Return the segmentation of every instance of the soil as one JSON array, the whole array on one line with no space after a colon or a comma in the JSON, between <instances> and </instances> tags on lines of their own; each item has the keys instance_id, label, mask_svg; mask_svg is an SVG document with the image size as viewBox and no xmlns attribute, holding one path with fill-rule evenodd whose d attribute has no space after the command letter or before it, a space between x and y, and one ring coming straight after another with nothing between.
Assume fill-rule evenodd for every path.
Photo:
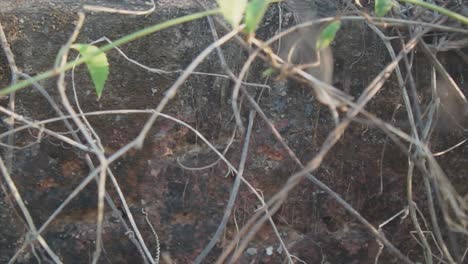
<instances>
[{"instance_id":1,"label":"soil","mask_svg":"<svg viewBox=\"0 0 468 264\"><path fill-rule=\"evenodd\" d=\"M154 238L142 212L144 208L159 237L162 252L176 263L191 263L210 240L221 220L234 179L222 161L204 170L188 170L181 167L202 167L218 160L212 151L188 128L161 117L149 133L142 149L132 150L111 165L143 236L151 248L155 247ZM406 190L407 156L380 130L365 123L356 122L351 125L314 175L339 194L374 226L378 226L407 206ZM304 181L290 192L286 202L273 218L290 252L306 263L374 263L380 246L363 226L329 196L308 181ZM39 138L39 130L30 129L16 133L16 145L25 147L14 151L14 165L12 176L36 224L40 226L89 173L84 152L48 136ZM60 48L72 32L80 5L74 1L20 0L0 2L0 19L20 70L31 76L50 69ZM259 104L303 163L312 159L334 125L326 106L321 106L307 87L294 81L271 80ZM78 97L84 112L125 109L153 109L179 75L152 73L132 64L115 50L108 53L111 73L102 97L98 102L84 66L77 67L75 79ZM193 126L221 151L227 146L234 128L230 99L233 82L224 78L195 74L181 88L164 112ZM391 60L381 40L362 22L346 22L332 46L335 60L334 85L357 98L364 88ZM170 71L183 69L206 47L213 41L207 21L203 19L164 30L120 47L127 56L147 66ZM95 247L97 185L92 181L65 209L42 234L63 263L88 263ZM244 177L268 199L278 191L298 168L274 137L265 123L257 118L253 132ZM200 7L190 1L158 1L156 12L146 16L127 16L114 14L88 13L77 42L88 43L104 36L113 40L144 27L197 11ZM137 136L148 117L148 114L116 114L90 117L89 121L100 137L109 156ZM136 247L132 244L118 215L106 206L103 236L103 253L98 263L144 263ZM0 263L7 263L27 238L27 226L9 191L0 193L0 227ZM394 110L403 102L396 79L393 75L384 88L368 105L367 110L407 132L409 128L404 107ZM249 244L238 263L284 263L284 253L270 225L265 225ZM259 206L257 198L243 185L224 236L203 263L213 263L228 243ZM467 138L465 113L453 117L448 106L446 112L442 113L430 147L437 153ZM410 218L397 219L384 226L383 233L402 252L414 261L424 262L422 249L411 233L415 230ZM33 120L44 120L58 115L36 89L30 87L17 92L16 113ZM466 165L468 161L466 144L437 159L460 194L468 193ZM449 52L440 54L450 73L467 95L465 80L468 76L468 69L461 58ZM249 53L234 42L222 48L229 66L237 74ZM269 9L258 35L261 40L273 36L279 27L277 6ZM429 63L422 54L416 58L418 85L423 99L427 95ZM21 253L17 263L37 263L34 253L45 261L49 258L36 242ZM149 8L144 1L109 1L89 1L109 6L141 10ZM216 54L212 54L196 71L224 74ZM242 141L238 135L225 157L235 166L239 163ZM269 66L259 61L249 73L248 82L264 83L262 73ZM421 175L415 175L415 203L423 205L427 202ZM10 73L4 56L0 60L0 87L8 86ZM40 82L56 102L60 102L55 78ZM378 263L401 263L398 259L384 249ZM318 5L324 16L336 13L341 5ZM108 180L107 191L123 212L115 189ZM68 132L61 121L46 126L55 131ZM282 9L284 28L292 24L292 15ZM70 72L67 76L68 94L73 98ZM249 106L244 102L243 113L246 118ZM443 224L444 237L451 234ZM6 107L7 99L1 99L1 104ZM253 95L260 90L250 87ZM7 187L2 178L1 182L5 191ZM3 123L2 132L8 129Z\"/></svg>"}]
</instances>

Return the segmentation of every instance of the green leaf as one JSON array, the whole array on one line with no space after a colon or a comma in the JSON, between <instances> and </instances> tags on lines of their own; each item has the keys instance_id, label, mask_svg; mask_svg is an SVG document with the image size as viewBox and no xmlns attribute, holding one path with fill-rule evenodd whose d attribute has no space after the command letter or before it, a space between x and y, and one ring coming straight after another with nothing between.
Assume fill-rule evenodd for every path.
<instances>
[{"instance_id":1,"label":"green leaf","mask_svg":"<svg viewBox=\"0 0 468 264\"><path fill-rule=\"evenodd\" d=\"M234 28L238 27L243 17L244 12L247 4L247 0L217 0L217 2L225 19L231 24L233 28Z\"/></svg>"},{"instance_id":2,"label":"green leaf","mask_svg":"<svg viewBox=\"0 0 468 264\"><path fill-rule=\"evenodd\" d=\"M104 87L104 86L109 74L109 65L106 54L99 50L99 48L93 45L85 44L75 44L70 47L79 52L82 56L95 56L89 60L90 61L85 62L89 73L95 87L96 92L98 99L101 97Z\"/></svg>"},{"instance_id":3,"label":"green leaf","mask_svg":"<svg viewBox=\"0 0 468 264\"><path fill-rule=\"evenodd\" d=\"M337 32L340 28L341 27L341 23L339 20L335 21L334 21L329 24L321 31L316 43L316 49L321 49L326 48L332 43L335 38Z\"/></svg>"},{"instance_id":4,"label":"green leaf","mask_svg":"<svg viewBox=\"0 0 468 264\"><path fill-rule=\"evenodd\" d=\"M272 68L270 68L266 69L266 70L262 72L262 77L269 77L278 72L276 69Z\"/></svg>"},{"instance_id":5,"label":"green leaf","mask_svg":"<svg viewBox=\"0 0 468 264\"><path fill-rule=\"evenodd\" d=\"M246 9L245 20L246 27L245 28L245 32L249 34L254 33L260 23L261 22L270 2L270 0L251 0L248 4ZM236 0L232 0L230 1L234 1Z\"/></svg>"},{"instance_id":6,"label":"green leaf","mask_svg":"<svg viewBox=\"0 0 468 264\"><path fill-rule=\"evenodd\" d=\"M375 0L375 4L374 9L375 9L375 13L378 17L382 17L386 15L391 9L393 6L394 5L393 0Z\"/></svg>"}]
</instances>

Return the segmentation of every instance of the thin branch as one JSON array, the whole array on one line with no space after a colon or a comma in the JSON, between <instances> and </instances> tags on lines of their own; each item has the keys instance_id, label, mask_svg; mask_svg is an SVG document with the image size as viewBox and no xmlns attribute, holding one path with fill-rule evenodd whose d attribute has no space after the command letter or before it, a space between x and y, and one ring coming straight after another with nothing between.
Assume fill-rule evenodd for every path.
<instances>
[{"instance_id":1,"label":"thin branch","mask_svg":"<svg viewBox=\"0 0 468 264\"><path fill-rule=\"evenodd\" d=\"M129 220L131 226L133 231L136 235L137 243L133 243L137 246L137 248L145 253L142 256L145 263L149 260L153 263L155 262L142 236L140 231L137 226L132 213L129 208L128 204L115 176L111 169L107 166L107 173L110 178L113 185L117 192L118 196L120 199L126 215ZM103 154L105 152L104 147L101 143L101 139L89 122L83 112L80 105L77 94L75 84L74 74L75 72L73 67L72 72L72 87L75 101L78 111L81 115L81 117L86 125L87 130L91 132L93 136L96 141L96 145ZM90 166L90 170L96 168L88 154L86 158ZM106 199L110 201L110 196L106 193ZM109 204L113 207L113 202ZM76 59L77 60L80 55L78 55Z\"/></svg>"},{"instance_id":2,"label":"thin branch","mask_svg":"<svg viewBox=\"0 0 468 264\"><path fill-rule=\"evenodd\" d=\"M427 8L428 9L438 12L447 16L451 18L459 21L466 25L468 25L468 17L466 17L462 15L437 5L419 0L400 0L398 1L409 3Z\"/></svg>"},{"instance_id":3,"label":"thin branch","mask_svg":"<svg viewBox=\"0 0 468 264\"><path fill-rule=\"evenodd\" d=\"M69 138L51 130L41 127L38 122L30 121L21 115L15 113L8 110L3 107L0 106L0 112L1 112L7 115L12 116L20 122L27 124L27 127L32 127L42 131L62 141L86 152L92 152L94 151L90 148L84 145ZM5 135L9 135L18 131L18 127L14 129L3 133Z\"/></svg>"},{"instance_id":4,"label":"thin branch","mask_svg":"<svg viewBox=\"0 0 468 264\"><path fill-rule=\"evenodd\" d=\"M41 245L46 251L52 259L56 264L60 264L62 263L59 257L52 251L47 243L44 239L39 233L29 212L17 188L6 167L2 158L0 156L0 169L10 190L14 197L16 202L20 208L24 216L29 227L32 236L37 236L37 239Z\"/></svg>"},{"instance_id":5,"label":"thin branch","mask_svg":"<svg viewBox=\"0 0 468 264\"><path fill-rule=\"evenodd\" d=\"M433 156L435 157L444 155L453 150L461 146L467 142L468 140L468 139L464 139L464 140L445 150L438 152L434 153Z\"/></svg>"},{"instance_id":6,"label":"thin branch","mask_svg":"<svg viewBox=\"0 0 468 264\"><path fill-rule=\"evenodd\" d=\"M168 74L166 75L175 74L180 74L184 72L184 70L173 70L173 71L156 68L151 67L143 64L131 58L120 49L121 48L116 47L115 49L128 61L133 64L144 69L149 72L159 74ZM216 77L227 79L229 79L232 77L225 75L216 73L202 72L194 71L193 70L192 75L198 75ZM272 88L268 85L259 84L255 83L243 82L243 85L255 87L259 87L271 89ZM104 36L99 39L92 42L90 43L92 44L99 43L97 42L105 41L108 43L113 43L110 39Z\"/></svg>"},{"instance_id":7,"label":"thin branch","mask_svg":"<svg viewBox=\"0 0 468 264\"><path fill-rule=\"evenodd\" d=\"M2 24L0 22L0 44L2 47L5 55L7 59L11 74L11 85L16 85L18 78L18 69L15 60L14 55L11 49L5 34ZM13 148L8 148L6 155L6 165L7 169L11 172L13 168L13 164L14 150ZM13 112L15 112L15 104L16 94L11 92L9 99L8 108ZM9 129L14 129L15 123L15 119L12 115L8 121ZM11 134L7 141L9 146L14 146L15 139L15 135Z\"/></svg>"},{"instance_id":8,"label":"thin branch","mask_svg":"<svg viewBox=\"0 0 468 264\"><path fill-rule=\"evenodd\" d=\"M197 257L194 261L195 264L198 264L202 262L204 258L208 255L219 240L228 222L232 212L236 200L245 166L245 163L247 159L248 150L254 121L255 117L255 112L251 110L249 118L249 123L247 131L245 135L244 140L243 146L237 174L233 184L228 202L225 209L223 217L215 233L208 244L205 247L201 253Z\"/></svg>"},{"instance_id":9,"label":"thin branch","mask_svg":"<svg viewBox=\"0 0 468 264\"><path fill-rule=\"evenodd\" d=\"M152 7L151 8L147 10L139 11L120 9L112 8L102 6L90 5L85 5L84 4L83 9L88 11L97 12L114 13L128 15L138 15L136 16L144 15L148 15L154 12L156 7L154 0L150 0L151 2Z\"/></svg>"}]
</instances>

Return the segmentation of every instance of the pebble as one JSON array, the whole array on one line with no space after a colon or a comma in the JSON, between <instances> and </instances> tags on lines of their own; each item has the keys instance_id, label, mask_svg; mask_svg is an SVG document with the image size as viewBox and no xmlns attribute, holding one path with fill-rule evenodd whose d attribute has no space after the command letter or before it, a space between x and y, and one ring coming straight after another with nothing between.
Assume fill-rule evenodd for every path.
<instances>
[{"instance_id":1,"label":"pebble","mask_svg":"<svg viewBox=\"0 0 468 264\"><path fill-rule=\"evenodd\" d=\"M273 254L273 246L269 246L271 247L266 248L266 253L269 257L270 256Z\"/></svg>"},{"instance_id":2,"label":"pebble","mask_svg":"<svg viewBox=\"0 0 468 264\"><path fill-rule=\"evenodd\" d=\"M246 250L246 254L250 256L253 256L257 254L257 249L255 248L249 248Z\"/></svg>"}]
</instances>

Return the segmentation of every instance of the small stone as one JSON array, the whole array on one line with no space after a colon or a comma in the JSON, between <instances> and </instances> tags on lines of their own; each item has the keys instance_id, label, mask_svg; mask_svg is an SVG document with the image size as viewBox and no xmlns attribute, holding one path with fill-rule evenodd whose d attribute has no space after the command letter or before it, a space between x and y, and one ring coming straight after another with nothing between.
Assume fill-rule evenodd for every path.
<instances>
[{"instance_id":1,"label":"small stone","mask_svg":"<svg viewBox=\"0 0 468 264\"><path fill-rule=\"evenodd\" d=\"M279 245L276 251L277 251L277 253L281 255L283 251L283 247L280 245Z\"/></svg>"},{"instance_id":2,"label":"small stone","mask_svg":"<svg viewBox=\"0 0 468 264\"><path fill-rule=\"evenodd\" d=\"M269 257L270 256L273 254L273 246L269 246L271 247L266 248L266 253Z\"/></svg>"},{"instance_id":3,"label":"small stone","mask_svg":"<svg viewBox=\"0 0 468 264\"><path fill-rule=\"evenodd\" d=\"M246 254L250 256L253 256L257 254L257 249L255 248L249 248L246 250Z\"/></svg>"}]
</instances>

